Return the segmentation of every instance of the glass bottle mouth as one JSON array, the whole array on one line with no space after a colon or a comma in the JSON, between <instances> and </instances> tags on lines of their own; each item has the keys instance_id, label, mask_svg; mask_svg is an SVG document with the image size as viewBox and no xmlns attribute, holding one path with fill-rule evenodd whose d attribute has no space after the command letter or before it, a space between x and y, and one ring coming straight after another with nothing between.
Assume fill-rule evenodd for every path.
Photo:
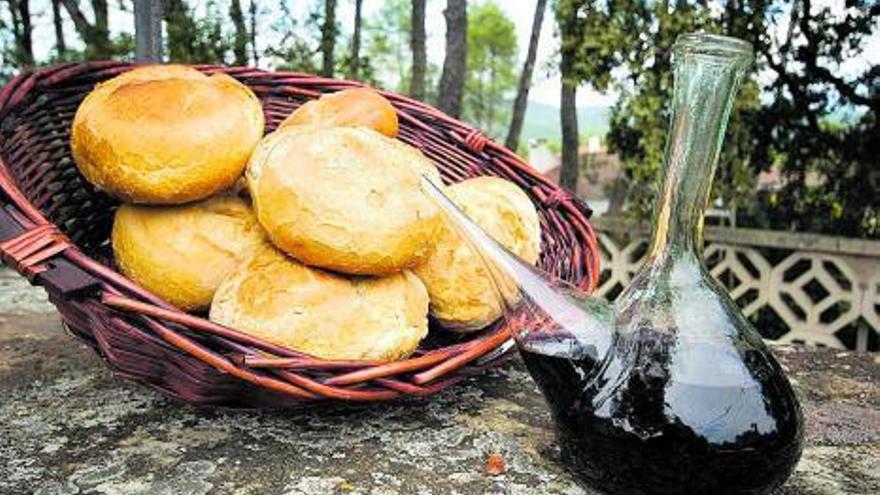
<instances>
[{"instance_id":1,"label":"glass bottle mouth","mask_svg":"<svg viewBox=\"0 0 880 495\"><path fill-rule=\"evenodd\" d=\"M677 38L672 50L675 57L679 57L687 55L692 55L727 60L735 60L750 64L753 59L753 46L748 42L737 38L705 33L691 33L682 35Z\"/></svg>"}]
</instances>

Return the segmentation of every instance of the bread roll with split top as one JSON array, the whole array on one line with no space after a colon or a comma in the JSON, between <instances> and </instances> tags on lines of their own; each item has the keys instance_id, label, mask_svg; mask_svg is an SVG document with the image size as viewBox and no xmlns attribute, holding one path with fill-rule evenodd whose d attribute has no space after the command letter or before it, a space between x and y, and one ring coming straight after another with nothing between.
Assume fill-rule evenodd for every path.
<instances>
[{"instance_id":1,"label":"bread roll with split top","mask_svg":"<svg viewBox=\"0 0 880 495\"><path fill-rule=\"evenodd\" d=\"M392 274L417 265L427 256L441 223L439 212L420 189L420 176L423 172L439 182L439 174L433 163L415 148L366 128L293 126L278 130L261 142L248 165L246 178L257 217L272 241L278 248L306 264L346 273L366 275Z\"/></svg>"},{"instance_id":2,"label":"bread roll with split top","mask_svg":"<svg viewBox=\"0 0 880 495\"><path fill-rule=\"evenodd\" d=\"M225 74L206 75L188 67L172 65L136 68L98 85L79 106L72 125L71 144L73 158L84 177L98 188L126 202L145 204L179 204L203 199L228 188L240 177L253 150L263 133L263 115L260 102L249 88Z\"/></svg>"},{"instance_id":3,"label":"bread roll with split top","mask_svg":"<svg viewBox=\"0 0 880 495\"><path fill-rule=\"evenodd\" d=\"M203 201L181 206L151 206L123 205L117 210L112 231L112 246L117 264L121 273L165 300L186 311L195 311L207 309L219 284L236 267L268 243L265 234L247 204L235 196L219 195Z\"/></svg>"},{"instance_id":4,"label":"bread roll with split top","mask_svg":"<svg viewBox=\"0 0 880 495\"><path fill-rule=\"evenodd\" d=\"M396 137L398 132L398 119L396 111L392 104L375 90L368 88L353 88L323 95L319 98L305 103L285 119L279 126L280 128L296 125L312 125L330 127L367 127L389 137Z\"/></svg>"},{"instance_id":5,"label":"bread roll with split top","mask_svg":"<svg viewBox=\"0 0 880 495\"><path fill-rule=\"evenodd\" d=\"M499 303L497 293L481 260L450 226L444 225L433 251L426 261L414 270L427 287L431 300L431 313L444 328L464 332L482 329L501 317L503 309ZM496 177L478 177L449 186L446 191L449 197L475 222L497 241L532 265L538 260L541 237L539 217L529 197L513 183Z\"/></svg>"},{"instance_id":6,"label":"bread roll with split top","mask_svg":"<svg viewBox=\"0 0 880 495\"><path fill-rule=\"evenodd\" d=\"M371 277L347 276L307 266L285 255L273 247L267 247L238 268L221 284L214 297L210 312L211 320L273 343L325 359L372 360L388 361L404 358L413 352L427 332L428 295L422 283L409 270L386 277Z\"/></svg>"}]
</instances>

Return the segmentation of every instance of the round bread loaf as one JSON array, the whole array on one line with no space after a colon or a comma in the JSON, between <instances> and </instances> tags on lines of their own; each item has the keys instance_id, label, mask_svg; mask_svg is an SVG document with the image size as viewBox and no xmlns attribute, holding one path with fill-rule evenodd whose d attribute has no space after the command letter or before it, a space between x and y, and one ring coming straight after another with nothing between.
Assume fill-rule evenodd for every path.
<instances>
[{"instance_id":1,"label":"round bread loaf","mask_svg":"<svg viewBox=\"0 0 880 495\"><path fill-rule=\"evenodd\" d=\"M405 357L413 352L427 332L428 295L423 285L409 270L386 277L350 277L306 266L271 247L266 247L244 264L240 266L221 284L214 297L210 312L211 320L273 343L325 359L393 360Z\"/></svg>"},{"instance_id":2,"label":"round bread loaf","mask_svg":"<svg viewBox=\"0 0 880 495\"><path fill-rule=\"evenodd\" d=\"M171 65L136 68L98 85L79 106L72 125L71 145L73 158L85 178L100 189L126 202L150 204L178 204L203 199L229 187L240 177L250 155L263 133L263 116L260 102L249 88L225 74L205 75L189 67Z\"/></svg>"},{"instance_id":3,"label":"round bread loaf","mask_svg":"<svg viewBox=\"0 0 880 495\"><path fill-rule=\"evenodd\" d=\"M396 137L398 132L398 117L395 109L389 101L373 89L367 88L352 88L324 95L317 99L305 103L286 118L278 127L284 127L292 125L311 125L327 127L367 127L389 137Z\"/></svg>"},{"instance_id":4,"label":"round bread loaf","mask_svg":"<svg viewBox=\"0 0 880 495\"><path fill-rule=\"evenodd\" d=\"M391 274L416 265L426 257L441 223L438 211L420 189L420 174L425 173L439 183L439 173L432 163L415 148L366 128L295 126L276 131L262 141L249 162L246 177L257 217L272 241L278 248L306 264L352 274L373 275Z\"/></svg>"},{"instance_id":5,"label":"round bread loaf","mask_svg":"<svg viewBox=\"0 0 880 495\"><path fill-rule=\"evenodd\" d=\"M481 260L454 230L444 224L433 251L426 261L414 270L428 289L431 301L431 314L447 329L463 332L481 329L498 319L503 313L496 291ZM452 185L447 190L449 197L475 222L500 243L526 261L533 264L537 261L540 249L540 225L538 215L528 196L514 184L503 179L491 177L478 177Z\"/></svg>"},{"instance_id":6,"label":"round bread loaf","mask_svg":"<svg viewBox=\"0 0 880 495\"><path fill-rule=\"evenodd\" d=\"M117 210L112 233L112 245L117 265L122 273L145 288L185 311L202 310L208 307L219 284L236 266L255 253L261 246L268 245L264 232L246 203L237 197L221 195L203 201L181 206L146 206L124 205Z\"/></svg>"}]
</instances>

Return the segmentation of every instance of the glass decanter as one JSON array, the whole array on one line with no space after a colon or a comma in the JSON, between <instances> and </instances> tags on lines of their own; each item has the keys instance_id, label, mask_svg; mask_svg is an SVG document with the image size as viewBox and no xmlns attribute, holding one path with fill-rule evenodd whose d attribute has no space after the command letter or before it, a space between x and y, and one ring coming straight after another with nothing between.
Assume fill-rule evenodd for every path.
<instances>
[{"instance_id":1,"label":"glass decanter","mask_svg":"<svg viewBox=\"0 0 880 495\"><path fill-rule=\"evenodd\" d=\"M753 59L749 43L721 36L694 34L680 37L673 49L675 87L663 182L656 209L653 236L646 264L611 306L519 260L475 225L428 178L422 181L426 193L434 199L451 224L482 258L505 306L505 317L525 362L551 409L563 458L579 478L603 492L625 494L764 494L781 485L792 471L802 451L803 419L800 407L785 374L757 332L722 288L709 274L701 257L703 217L730 109L737 90Z\"/></svg>"}]
</instances>

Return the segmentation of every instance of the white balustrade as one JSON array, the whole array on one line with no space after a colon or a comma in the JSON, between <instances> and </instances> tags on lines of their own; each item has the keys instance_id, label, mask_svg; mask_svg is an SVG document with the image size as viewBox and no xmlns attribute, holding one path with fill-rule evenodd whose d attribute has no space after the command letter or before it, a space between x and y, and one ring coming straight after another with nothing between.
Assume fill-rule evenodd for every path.
<instances>
[{"instance_id":1,"label":"white balustrade","mask_svg":"<svg viewBox=\"0 0 880 495\"><path fill-rule=\"evenodd\" d=\"M751 229L708 227L705 232L704 257L713 276L730 291L731 296L767 337L777 342L798 342L840 348L847 347L841 337L857 350L867 350L871 336L880 332L880 241L842 238L809 234ZM649 232L645 226L633 226L620 219L599 217L593 220L598 230L602 259L602 277L596 294L611 300L626 286L641 264L647 247Z\"/></svg>"}]
</instances>

